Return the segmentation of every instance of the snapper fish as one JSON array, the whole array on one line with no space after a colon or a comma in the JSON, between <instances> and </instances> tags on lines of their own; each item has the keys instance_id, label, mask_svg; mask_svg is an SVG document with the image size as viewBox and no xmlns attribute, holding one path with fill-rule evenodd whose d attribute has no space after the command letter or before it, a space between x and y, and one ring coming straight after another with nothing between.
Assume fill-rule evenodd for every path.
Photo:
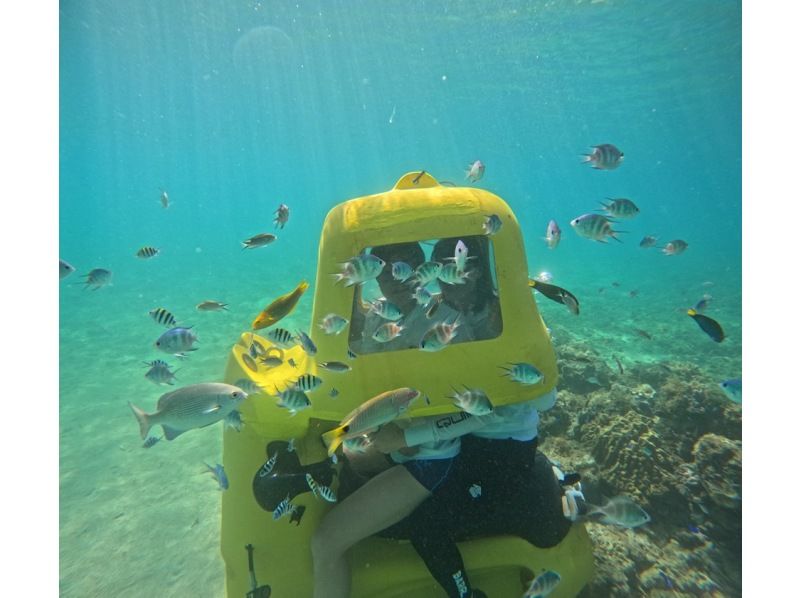
<instances>
[{"instance_id":1,"label":"snapper fish","mask_svg":"<svg viewBox=\"0 0 800 598\"><path fill-rule=\"evenodd\" d=\"M480 160L476 160L471 164L467 166L465 178L474 183L478 181L483 177L485 170L485 166Z\"/></svg>"},{"instance_id":2,"label":"snapper fish","mask_svg":"<svg viewBox=\"0 0 800 598\"><path fill-rule=\"evenodd\" d=\"M413 270L410 265L405 262L399 261L392 263L392 275L394 279L400 282L404 282L413 274Z\"/></svg>"},{"instance_id":3,"label":"snapper fish","mask_svg":"<svg viewBox=\"0 0 800 598\"><path fill-rule=\"evenodd\" d=\"M649 514L644 511L640 506L627 496L621 495L610 499L604 506L597 506L586 503L588 510L585 517L590 520L594 520L595 516L599 516L599 523L609 524L629 528L635 528L651 521Z\"/></svg>"},{"instance_id":4,"label":"snapper fish","mask_svg":"<svg viewBox=\"0 0 800 598\"><path fill-rule=\"evenodd\" d=\"M602 208L608 215L617 218L629 219L635 217L640 211L632 200L625 198L606 198L611 202L606 204L601 202Z\"/></svg>"},{"instance_id":5,"label":"snapper fish","mask_svg":"<svg viewBox=\"0 0 800 598\"><path fill-rule=\"evenodd\" d=\"M323 442L328 446L327 456L332 456L343 441L363 435L393 420L408 410L412 402L422 395L418 390L407 387L403 387L381 393L369 399L345 416L338 426L322 435Z\"/></svg>"},{"instance_id":6,"label":"snapper fish","mask_svg":"<svg viewBox=\"0 0 800 598\"><path fill-rule=\"evenodd\" d=\"M572 220L570 224L578 235L593 240L604 243L606 237L610 237L619 242L623 242L615 236L624 231L612 230L612 223L606 217L596 214L584 214Z\"/></svg>"},{"instance_id":7,"label":"snapper fish","mask_svg":"<svg viewBox=\"0 0 800 598\"><path fill-rule=\"evenodd\" d=\"M198 304L195 308L199 311L228 311L228 304L213 300L207 300Z\"/></svg>"},{"instance_id":8,"label":"snapper fish","mask_svg":"<svg viewBox=\"0 0 800 598\"><path fill-rule=\"evenodd\" d=\"M504 375L523 385L534 385L544 380L544 376L536 367L531 364L520 362L509 364L513 367L509 368L503 366L499 366L507 372Z\"/></svg>"},{"instance_id":9,"label":"snapper fish","mask_svg":"<svg viewBox=\"0 0 800 598\"><path fill-rule=\"evenodd\" d=\"M336 283L345 280L345 287L363 283L369 280L375 279L382 271L387 262L372 254L360 254L340 264L341 272L332 275Z\"/></svg>"},{"instance_id":10,"label":"snapper fish","mask_svg":"<svg viewBox=\"0 0 800 598\"><path fill-rule=\"evenodd\" d=\"M59 272L60 280L68 276L76 270L71 264L61 259L59 261Z\"/></svg>"},{"instance_id":11,"label":"snapper fish","mask_svg":"<svg viewBox=\"0 0 800 598\"><path fill-rule=\"evenodd\" d=\"M622 162L625 154L612 144L601 144L596 146L590 146L594 149L591 154L582 154L585 156L584 163L590 163L593 169L612 170L617 168Z\"/></svg>"},{"instance_id":12,"label":"snapper fish","mask_svg":"<svg viewBox=\"0 0 800 598\"><path fill-rule=\"evenodd\" d=\"M160 254L160 249L150 246L143 246L135 254L137 258L143 259L147 259L152 258Z\"/></svg>"},{"instance_id":13,"label":"snapper fish","mask_svg":"<svg viewBox=\"0 0 800 598\"><path fill-rule=\"evenodd\" d=\"M254 320L251 326L253 330L257 330L271 326L292 312L309 285L306 281L301 281L294 290L279 297L262 310L262 311Z\"/></svg>"},{"instance_id":14,"label":"snapper fish","mask_svg":"<svg viewBox=\"0 0 800 598\"><path fill-rule=\"evenodd\" d=\"M667 243L662 249L662 253L669 256L672 255L678 255L684 252L688 247L688 243L683 240L677 239Z\"/></svg>"},{"instance_id":15,"label":"snapper fish","mask_svg":"<svg viewBox=\"0 0 800 598\"><path fill-rule=\"evenodd\" d=\"M349 320L334 313L331 313L323 317L319 326L327 335L337 335L342 332L349 322Z\"/></svg>"},{"instance_id":16,"label":"snapper fish","mask_svg":"<svg viewBox=\"0 0 800 598\"><path fill-rule=\"evenodd\" d=\"M552 593L561 580L561 576L557 572L550 570L546 570L535 578L531 583L522 598L544 598Z\"/></svg>"},{"instance_id":17,"label":"snapper fish","mask_svg":"<svg viewBox=\"0 0 800 598\"><path fill-rule=\"evenodd\" d=\"M555 249L559 243L561 239L561 230L555 220L551 219L548 224L546 229L546 233L544 239L549 249Z\"/></svg>"},{"instance_id":18,"label":"snapper fish","mask_svg":"<svg viewBox=\"0 0 800 598\"><path fill-rule=\"evenodd\" d=\"M85 275L84 288L92 287L93 291L111 284L112 276L112 272L109 270L101 268L95 268Z\"/></svg>"},{"instance_id":19,"label":"snapper fish","mask_svg":"<svg viewBox=\"0 0 800 598\"><path fill-rule=\"evenodd\" d=\"M249 249L263 247L272 243L277 240L277 236L270 233L261 233L242 241L243 249Z\"/></svg>"},{"instance_id":20,"label":"snapper fish","mask_svg":"<svg viewBox=\"0 0 800 598\"><path fill-rule=\"evenodd\" d=\"M156 348L166 353L175 355L182 358L186 357L185 352L194 351L198 349L192 345L199 341L198 337L191 331L191 327L186 328L182 327L175 327L163 333L155 343Z\"/></svg>"},{"instance_id":21,"label":"snapper fish","mask_svg":"<svg viewBox=\"0 0 800 598\"><path fill-rule=\"evenodd\" d=\"M161 425L166 439L170 441L189 430L201 428L223 420L231 416L248 396L242 389L232 385L221 383L201 383L187 386L160 396L154 413L148 414L130 402L128 403L139 424L141 437L145 439L151 427L155 425Z\"/></svg>"},{"instance_id":22,"label":"snapper fish","mask_svg":"<svg viewBox=\"0 0 800 598\"><path fill-rule=\"evenodd\" d=\"M275 215L274 224L276 228L283 229L289 218L289 207L285 204L281 203L278 208L274 213Z\"/></svg>"},{"instance_id":23,"label":"snapper fish","mask_svg":"<svg viewBox=\"0 0 800 598\"><path fill-rule=\"evenodd\" d=\"M490 414L493 410L493 405L484 391L480 389L470 389L465 387L463 391L459 392L453 389L455 394L452 397L454 404L469 414L477 416Z\"/></svg>"}]
</instances>

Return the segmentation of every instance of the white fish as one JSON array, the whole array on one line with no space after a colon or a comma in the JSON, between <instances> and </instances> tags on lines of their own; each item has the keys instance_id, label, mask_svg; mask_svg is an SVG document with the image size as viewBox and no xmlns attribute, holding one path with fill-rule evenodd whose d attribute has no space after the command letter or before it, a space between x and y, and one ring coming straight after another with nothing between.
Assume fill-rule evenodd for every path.
<instances>
[{"instance_id":1,"label":"white fish","mask_svg":"<svg viewBox=\"0 0 800 598\"><path fill-rule=\"evenodd\" d=\"M440 350L447 346L457 334L457 329L459 325L460 313L453 322L449 324L445 322L440 322L431 327L425 334L421 340L419 346L420 350L431 352Z\"/></svg>"},{"instance_id":2,"label":"white fish","mask_svg":"<svg viewBox=\"0 0 800 598\"><path fill-rule=\"evenodd\" d=\"M162 395L158 401L155 413L148 414L129 402L130 407L139 422L141 437L146 438L148 432L153 425L161 425L166 439L171 440L188 430L201 428L223 420L236 410L248 395L241 389L232 385L220 383L202 383L187 386Z\"/></svg>"},{"instance_id":3,"label":"white fish","mask_svg":"<svg viewBox=\"0 0 800 598\"><path fill-rule=\"evenodd\" d=\"M484 174L485 170L485 166L480 160L476 160L471 164L467 167L466 174L466 178L472 182L476 182L482 178Z\"/></svg>"},{"instance_id":4,"label":"white fish","mask_svg":"<svg viewBox=\"0 0 800 598\"><path fill-rule=\"evenodd\" d=\"M382 343L388 342L398 337L404 329L404 327L394 322L386 322L376 329L372 336L375 341Z\"/></svg>"},{"instance_id":5,"label":"white fish","mask_svg":"<svg viewBox=\"0 0 800 598\"><path fill-rule=\"evenodd\" d=\"M561 238L561 230L555 220L550 220L547 226L546 232L545 239L547 246L551 249L555 249L559 243Z\"/></svg>"},{"instance_id":6,"label":"white fish","mask_svg":"<svg viewBox=\"0 0 800 598\"><path fill-rule=\"evenodd\" d=\"M345 286L350 286L354 284L359 284L378 277L385 265L385 261L375 255L367 254L360 254L341 264L341 272L333 275L335 282L346 281Z\"/></svg>"},{"instance_id":7,"label":"white fish","mask_svg":"<svg viewBox=\"0 0 800 598\"><path fill-rule=\"evenodd\" d=\"M547 570L540 574L533 580L523 596L523 598L543 598L549 595L554 590L561 580L560 574L551 570Z\"/></svg>"},{"instance_id":8,"label":"white fish","mask_svg":"<svg viewBox=\"0 0 800 598\"><path fill-rule=\"evenodd\" d=\"M59 262L59 270L60 280L68 276L76 270L72 265L65 261L60 259Z\"/></svg>"},{"instance_id":9,"label":"white fish","mask_svg":"<svg viewBox=\"0 0 800 598\"><path fill-rule=\"evenodd\" d=\"M190 328L176 327L164 332L155 343L155 347L161 351L181 357L186 357L185 352L198 350L192 345L200 339L192 332Z\"/></svg>"},{"instance_id":10,"label":"white fish","mask_svg":"<svg viewBox=\"0 0 800 598\"><path fill-rule=\"evenodd\" d=\"M337 335L342 332L349 322L350 321L334 313L331 313L323 317L319 326L327 335Z\"/></svg>"},{"instance_id":11,"label":"white fish","mask_svg":"<svg viewBox=\"0 0 800 598\"><path fill-rule=\"evenodd\" d=\"M597 514L601 515L599 522L629 528L634 528L649 522L652 518L640 506L627 496L621 495L611 499L604 505L600 507L593 505L587 503L588 509L586 516L588 518Z\"/></svg>"},{"instance_id":12,"label":"white fish","mask_svg":"<svg viewBox=\"0 0 800 598\"><path fill-rule=\"evenodd\" d=\"M536 384L543 380L544 376L536 367L531 364L521 362L519 363L513 363L511 368L500 366L502 369L506 370L506 376L510 377L511 379L524 385L531 385Z\"/></svg>"},{"instance_id":13,"label":"white fish","mask_svg":"<svg viewBox=\"0 0 800 598\"><path fill-rule=\"evenodd\" d=\"M466 388L460 393L454 390L455 394L451 397L454 401L454 404L468 413L478 416L487 414L493 412L493 407L488 397L484 391L480 389L472 389Z\"/></svg>"}]
</instances>

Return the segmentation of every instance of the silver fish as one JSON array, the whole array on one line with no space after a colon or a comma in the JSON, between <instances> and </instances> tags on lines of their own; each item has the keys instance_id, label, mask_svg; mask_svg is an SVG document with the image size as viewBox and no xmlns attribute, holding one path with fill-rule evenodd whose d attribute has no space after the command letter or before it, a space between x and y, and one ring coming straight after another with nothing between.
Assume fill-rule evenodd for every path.
<instances>
[{"instance_id":1,"label":"silver fish","mask_svg":"<svg viewBox=\"0 0 800 598\"><path fill-rule=\"evenodd\" d=\"M72 265L65 261L60 259L59 262L59 272L60 280L68 276L73 273L75 269Z\"/></svg>"},{"instance_id":2,"label":"silver fish","mask_svg":"<svg viewBox=\"0 0 800 598\"><path fill-rule=\"evenodd\" d=\"M278 208L274 213L275 215L274 224L276 228L283 229L285 225L288 221L290 212L288 206L285 204L281 203Z\"/></svg>"},{"instance_id":3,"label":"silver fish","mask_svg":"<svg viewBox=\"0 0 800 598\"><path fill-rule=\"evenodd\" d=\"M434 280L436 280L442 268L442 264L438 262L433 262L429 261L422 264L415 269L414 279L415 283L423 287L425 286Z\"/></svg>"},{"instance_id":4,"label":"silver fish","mask_svg":"<svg viewBox=\"0 0 800 598\"><path fill-rule=\"evenodd\" d=\"M559 243L561 238L561 230L555 220L550 220L547 227L546 232L545 239L547 246L551 249L555 249Z\"/></svg>"},{"instance_id":5,"label":"silver fish","mask_svg":"<svg viewBox=\"0 0 800 598\"><path fill-rule=\"evenodd\" d=\"M312 391L319 387L323 383L322 379L311 374L304 374L298 378L298 380L293 384L293 388L306 392Z\"/></svg>"},{"instance_id":6,"label":"silver fish","mask_svg":"<svg viewBox=\"0 0 800 598\"><path fill-rule=\"evenodd\" d=\"M289 331L283 328L271 328L266 332L265 336L279 347L284 349L288 349L292 347L296 344L294 337Z\"/></svg>"},{"instance_id":7,"label":"silver fish","mask_svg":"<svg viewBox=\"0 0 800 598\"><path fill-rule=\"evenodd\" d=\"M480 389L470 389L465 387L464 391L460 393L454 389L455 394L451 397L455 405L462 409L469 414L478 416L487 414L493 412L493 405L484 391Z\"/></svg>"},{"instance_id":8,"label":"silver fish","mask_svg":"<svg viewBox=\"0 0 800 598\"><path fill-rule=\"evenodd\" d=\"M569 223L577 233L583 237L600 242L605 243L605 238L610 237L620 242L616 235L621 232L613 229L610 221L604 216L597 214L584 214L574 219Z\"/></svg>"},{"instance_id":9,"label":"silver fish","mask_svg":"<svg viewBox=\"0 0 800 598\"><path fill-rule=\"evenodd\" d=\"M600 515L599 523L611 524L628 528L634 528L644 524L651 520L650 516L637 504L627 496L622 495L610 499L604 506L598 506L587 504L588 508L586 515L587 519L595 515Z\"/></svg>"},{"instance_id":10,"label":"silver fish","mask_svg":"<svg viewBox=\"0 0 800 598\"><path fill-rule=\"evenodd\" d=\"M337 502L337 498L334 492L330 487L326 486L318 485L317 488L318 495L327 501L333 503Z\"/></svg>"},{"instance_id":11,"label":"silver fish","mask_svg":"<svg viewBox=\"0 0 800 598\"><path fill-rule=\"evenodd\" d=\"M662 249L662 252L666 255L678 255L684 252L688 247L688 243L683 240L677 239L667 243Z\"/></svg>"},{"instance_id":12,"label":"silver fish","mask_svg":"<svg viewBox=\"0 0 800 598\"><path fill-rule=\"evenodd\" d=\"M206 300L197 305L196 308L199 311L219 311L228 310L228 304L217 301L211 300Z\"/></svg>"},{"instance_id":13,"label":"silver fish","mask_svg":"<svg viewBox=\"0 0 800 598\"><path fill-rule=\"evenodd\" d=\"M612 170L617 168L622 162L625 154L612 144L601 144L596 146L592 146L593 150L591 154L584 154L585 158L583 162L591 164L594 169Z\"/></svg>"},{"instance_id":14,"label":"silver fish","mask_svg":"<svg viewBox=\"0 0 800 598\"><path fill-rule=\"evenodd\" d=\"M543 598L552 593L561 580L561 576L556 572L551 570L547 570L540 574L533 580L523 596L523 598Z\"/></svg>"},{"instance_id":15,"label":"silver fish","mask_svg":"<svg viewBox=\"0 0 800 598\"><path fill-rule=\"evenodd\" d=\"M268 233L261 233L247 239L242 242L243 249L253 248L257 248L265 246L273 242L278 239L274 234Z\"/></svg>"},{"instance_id":16,"label":"silver fish","mask_svg":"<svg viewBox=\"0 0 800 598\"><path fill-rule=\"evenodd\" d=\"M145 378L156 384L162 384L173 385L176 380L175 373L171 371L169 365L165 362L161 360L156 360L150 363L150 369L145 374Z\"/></svg>"},{"instance_id":17,"label":"silver fish","mask_svg":"<svg viewBox=\"0 0 800 598\"><path fill-rule=\"evenodd\" d=\"M601 202L604 211L609 215L613 217L627 219L635 217L640 211L634 202L626 198L605 198L611 201L606 204Z\"/></svg>"},{"instance_id":18,"label":"silver fish","mask_svg":"<svg viewBox=\"0 0 800 598\"><path fill-rule=\"evenodd\" d=\"M304 409L310 407L311 404L309 399L304 392L295 388L291 388L278 393L279 399L277 406L288 409L290 412L291 416Z\"/></svg>"},{"instance_id":19,"label":"silver fish","mask_svg":"<svg viewBox=\"0 0 800 598\"><path fill-rule=\"evenodd\" d=\"M370 305L369 311L376 314L385 320L396 321L403 317L403 312L394 304L385 299L383 300L375 300Z\"/></svg>"},{"instance_id":20,"label":"silver fish","mask_svg":"<svg viewBox=\"0 0 800 598\"><path fill-rule=\"evenodd\" d=\"M211 473L214 477L218 484L219 490L226 490L229 486L229 482L226 473L225 473L223 465L217 464L213 467L206 463L204 463L206 469L203 473Z\"/></svg>"},{"instance_id":21,"label":"silver fish","mask_svg":"<svg viewBox=\"0 0 800 598\"><path fill-rule=\"evenodd\" d=\"M500 230L502 226L502 222L498 215L494 214L488 216L482 227L485 234L490 236L496 234Z\"/></svg>"},{"instance_id":22,"label":"silver fish","mask_svg":"<svg viewBox=\"0 0 800 598\"><path fill-rule=\"evenodd\" d=\"M392 263L392 275L394 279L401 282L405 282L413 273L413 270L410 265L405 262L400 261Z\"/></svg>"},{"instance_id":23,"label":"silver fish","mask_svg":"<svg viewBox=\"0 0 800 598\"><path fill-rule=\"evenodd\" d=\"M155 343L155 347L163 352L181 357L186 357L185 352L198 350L192 345L200 339L192 332L190 328L176 327L164 332Z\"/></svg>"},{"instance_id":24,"label":"silver fish","mask_svg":"<svg viewBox=\"0 0 800 598\"><path fill-rule=\"evenodd\" d=\"M484 174L485 170L485 166L480 160L476 160L471 164L467 167L466 174L466 178L471 182L476 182L482 178Z\"/></svg>"},{"instance_id":25,"label":"silver fish","mask_svg":"<svg viewBox=\"0 0 800 598\"><path fill-rule=\"evenodd\" d=\"M404 328L395 322L386 322L377 328L371 337L376 341L382 343L388 342L399 336Z\"/></svg>"},{"instance_id":26,"label":"silver fish","mask_svg":"<svg viewBox=\"0 0 800 598\"><path fill-rule=\"evenodd\" d=\"M258 473L259 477L265 477L270 474L274 467L277 461L278 453L275 453L272 457L267 460L263 466L259 469Z\"/></svg>"},{"instance_id":27,"label":"silver fish","mask_svg":"<svg viewBox=\"0 0 800 598\"><path fill-rule=\"evenodd\" d=\"M162 395L157 403L156 412L148 414L129 402L130 407L139 422L141 436L143 440L152 426L161 424L166 439L171 440L188 430L201 428L223 420L236 410L248 395L241 389L232 385L220 383L201 383L187 386Z\"/></svg>"},{"instance_id":28,"label":"silver fish","mask_svg":"<svg viewBox=\"0 0 800 598\"><path fill-rule=\"evenodd\" d=\"M160 253L160 249L150 246L143 246L136 252L135 256L144 259L148 259L156 256Z\"/></svg>"},{"instance_id":29,"label":"silver fish","mask_svg":"<svg viewBox=\"0 0 800 598\"><path fill-rule=\"evenodd\" d=\"M507 372L503 375L510 377L511 379L524 385L533 385L538 383L544 379L543 375L536 367L531 364L521 362L511 364L512 368L507 368L503 366L499 366Z\"/></svg>"},{"instance_id":30,"label":"silver fish","mask_svg":"<svg viewBox=\"0 0 800 598\"><path fill-rule=\"evenodd\" d=\"M353 368L347 364L342 362L334 361L329 362L318 362L318 366L330 371L340 373L349 371Z\"/></svg>"},{"instance_id":31,"label":"silver fish","mask_svg":"<svg viewBox=\"0 0 800 598\"><path fill-rule=\"evenodd\" d=\"M375 255L367 254L360 254L341 264L341 272L333 275L335 282L346 281L345 286L350 286L354 284L359 284L378 277L385 265L385 261Z\"/></svg>"},{"instance_id":32,"label":"silver fish","mask_svg":"<svg viewBox=\"0 0 800 598\"><path fill-rule=\"evenodd\" d=\"M421 350L429 352L439 351L449 344L457 334L457 330L459 324L460 314L452 323L440 322L431 327L424 335L420 342L419 347Z\"/></svg>"},{"instance_id":33,"label":"silver fish","mask_svg":"<svg viewBox=\"0 0 800 598\"><path fill-rule=\"evenodd\" d=\"M423 306L427 306L431 300L432 296L430 292L426 290L423 286L417 286L414 292L413 296L419 305Z\"/></svg>"},{"instance_id":34,"label":"silver fish","mask_svg":"<svg viewBox=\"0 0 800 598\"><path fill-rule=\"evenodd\" d=\"M170 203L169 197L167 192L163 190L160 197L160 201L162 206L162 208L166 209L169 207Z\"/></svg>"},{"instance_id":35,"label":"silver fish","mask_svg":"<svg viewBox=\"0 0 800 598\"><path fill-rule=\"evenodd\" d=\"M301 331L297 331L295 338L302 346L308 355L315 355L317 352L317 348L311 339L305 332Z\"/></svg>"},{"instance_id":36,"label":"silver fish","mask_svg":"<svg viewBox=\"0 0 800 598\"><path fill-rule=\"evenodd\" d=\"M103 287L111 284L112 276L112 272L109 270L101 268L95 268L85 275L85 288L92 287L92 290L96 290Z\"/></svg>"},{"instance_id":37,"label":"silver fish","mask_svg":"<svg viewBox=\"0 0 800 598\"><path fill-rule=\"evenodd\" d=\"M159 307L153 309L148 312L152 319L157 323L165 326L169 328L176 327L177 321L173 314L163 307Z\"/></svg>"},{"instance_id":38,"label":"silver fish","mask_svg":"<svg viewBox=\"0 0 800 598\"><path fill-rule=\"evenodd\" d=\"M319 326L327 335L337 335L342 332L349 322L350 321L334 313L324 316Z\"/></svg>"},{"instance_id":39,"label":"silver fish","mask_svg":"<svg viewBox=\"0 0 800 598\"><path fill-rule=\"evenodd\" d=\"M280 502L273 512L273 520L277 520L285 515L290 512L291 508L290 501L290 496L287 492L286 498Z\"/></svg>"}]
</instances>

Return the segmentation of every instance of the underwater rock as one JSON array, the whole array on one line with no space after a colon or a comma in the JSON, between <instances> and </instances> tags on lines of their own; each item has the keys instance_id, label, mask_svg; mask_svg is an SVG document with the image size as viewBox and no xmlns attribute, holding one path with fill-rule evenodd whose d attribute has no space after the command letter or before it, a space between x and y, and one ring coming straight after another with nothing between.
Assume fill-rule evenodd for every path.
<instances>
[{"instance_id":1,"label":"underwater rock","mask_svg":"<svg viewBox=\"0 0 800 598\"><path fill-rule=\"evenodd\" d=\"M599 354L586 345L575 343L561 346L558 352L559 378L559 389L567 390L579 394L586 394L610 387L612 371Z\"/></svg>"},{"instance_id":2,"label":"underwater rock","mask_svg":"<svg viewBox=\"0 0 800 598\"><path fill-rule=\"evenodd\" d=\"M731 509L741 509L741 485L742 475L741 442L713 434L704 434L695 444L693 449L694 463L700 482L711 498L719 506Z\"/></svg>"}]
</instances>

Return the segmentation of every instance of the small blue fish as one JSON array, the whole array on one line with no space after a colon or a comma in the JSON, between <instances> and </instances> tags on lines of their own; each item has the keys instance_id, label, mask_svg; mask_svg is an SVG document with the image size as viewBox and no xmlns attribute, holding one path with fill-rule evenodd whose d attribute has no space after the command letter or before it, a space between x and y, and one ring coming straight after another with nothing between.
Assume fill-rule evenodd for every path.
<instances>
[{"instance_id":1,"label":"small blue fish","mask_svg":"<svg viewBox=\"0 0 800 598\"><path fill-rule=\"evenodd\" d=\"M335 398L339 393L338 389L334 388L331 388L330 392L329 390L329 395L331 398Z\"/></svg>"},{"instance_id":2,"label":"small blue fish","mask_svg":"<svg viewBox=\"0 0 800 598\"><path fill-rule=\"evenodd\" d=\"M742 383L741 378L737 379L732 379L726 380L720 383L720 386L729 398L736 403L741 404L742 402Z\"/></svg>"},{"instance_id":3,"label":"small blue fish","mask_svg":"<svg viewBox=\"0 0 800 598\"><path fill-rule=\"evenodd\" d=\"M206 463L204 463L206 469L203 473L211 473L218 482L219 490L223 491L229 488L229 482L226 473L225 473L223 465L217 463L215 467L212 467Z\"/></svg>"},{"instance_id":4,"label":"small blue fish","mask_svg":"<svg viewBox=\"0 0 800 598\"><path fill-rule=\"evenodd\" d=\"M700 530L697 526L693 525L689 525L688 528L688 530L692 533L699 533L700 531Z\"/></svg>"}]
</instances>

